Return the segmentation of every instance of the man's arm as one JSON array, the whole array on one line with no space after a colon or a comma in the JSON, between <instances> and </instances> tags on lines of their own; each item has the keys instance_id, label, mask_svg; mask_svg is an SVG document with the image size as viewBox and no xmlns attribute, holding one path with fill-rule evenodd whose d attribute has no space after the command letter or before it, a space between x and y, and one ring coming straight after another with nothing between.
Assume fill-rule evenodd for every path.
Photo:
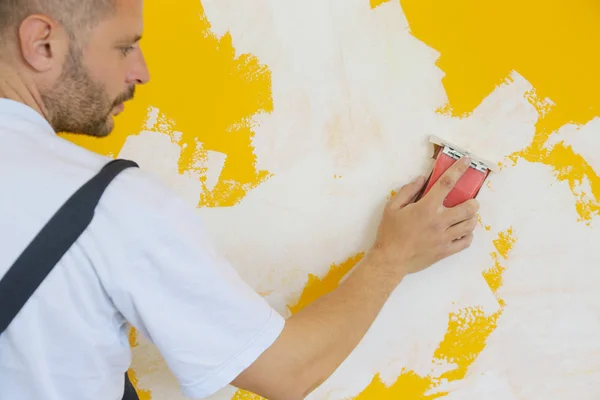
<instances>
[{"instance_id":1,"label":"man's arm","mask_svg":"<svg viewBox=\"0 0 600 400\"><path fill-rule=\"evenodd\" d=\"M476 226L478 203L472 200L451 209L443 207L443 200L468 168L468 162L457 161L422 200L413 202L425 183L423 178L403 187L386 207L374 246L343 283L334 291L314 302L286 321L285 327L279 338L247 369L232 384L236 387L251 391L271 400L290 400L303 399L330 376L357 346L372 324L392 292L406 275L423 270L438 261L471 246L472 232Z\"/></svg>"}]
</instances>

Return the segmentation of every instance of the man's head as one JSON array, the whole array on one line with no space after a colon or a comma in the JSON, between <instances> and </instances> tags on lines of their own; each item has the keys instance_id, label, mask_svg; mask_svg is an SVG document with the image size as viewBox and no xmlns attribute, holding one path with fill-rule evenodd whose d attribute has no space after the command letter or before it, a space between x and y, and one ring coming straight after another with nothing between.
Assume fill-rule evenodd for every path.
<instances>
[{"instance_id":1,"label":"man's head","mask_svg":"<svg viewBox=\"0 0 600 400\"><path fill-rule=\"evenodd\" d=\"M143 0L0 0L0 61L8 65L17 72L15 76L24 81L48 120L57 132L81 133L100 137L108 135L114 127L113 116L122 111L124 102L132 98L136 85L146 83L149 79L147 67L139 45L143 26Z\"/></svg>"}]
</instances>

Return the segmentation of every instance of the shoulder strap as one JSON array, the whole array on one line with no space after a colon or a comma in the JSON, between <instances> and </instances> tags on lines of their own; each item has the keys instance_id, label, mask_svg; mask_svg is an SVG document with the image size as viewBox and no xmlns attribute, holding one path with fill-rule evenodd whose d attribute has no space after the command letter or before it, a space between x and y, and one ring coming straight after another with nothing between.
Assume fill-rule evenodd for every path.
<instances>
[{"instance_id":1,"label":"shoulder strap","mask_svg":"<svg viewBox=\"0 0 600 400\"><path fill-rule=\"evenodd\" d=\"M0 335L6 329L22 308L59 261L84 231L92 220L95 209L105 190L117 175L124 170L131 167L138 167L137 163L127 160L114 160L105 165L100 172L73 194L43 228L11 267L0 282Z\"/></svg>"}]
</instances>

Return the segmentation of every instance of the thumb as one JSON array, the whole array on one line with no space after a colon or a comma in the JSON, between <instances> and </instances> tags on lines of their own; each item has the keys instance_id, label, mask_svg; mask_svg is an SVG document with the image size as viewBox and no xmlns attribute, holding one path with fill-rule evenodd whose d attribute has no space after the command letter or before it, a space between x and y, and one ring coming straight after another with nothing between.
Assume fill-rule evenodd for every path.
<instances>
[{"instance_id":1,"label":"thumb","mask_svg":"<svg viewBox=\"0 0 600 400\"><path fill-rule=\"evenodd\" d=\"M402 187L396 195L392 198L391 202L391 206L398 209L404 207L414 201L414 199L419 193L423 188L426 182L426 177L420 176L410 183Z\"/></svg>"}]
</instances>

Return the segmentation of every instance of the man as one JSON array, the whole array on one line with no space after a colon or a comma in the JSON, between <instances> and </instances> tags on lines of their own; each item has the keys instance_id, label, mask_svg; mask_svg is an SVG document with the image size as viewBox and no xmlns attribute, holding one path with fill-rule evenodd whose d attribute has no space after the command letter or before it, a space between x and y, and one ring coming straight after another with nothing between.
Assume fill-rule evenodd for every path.
<instances>
[{"instance_id":1,"label":"man","mask_svg":"<svg viewBox=\"0 0 600 400\"><path fill-rule=\"evenodd\" d=\"M55 267L0 338L0 399L47 400L117 400L123 396L124 373L131 363L126 321L130 322L157 346L188 397L206 397L230 383L271 399L302 399L330 376L359 343L391 293L407 274L415 273L469 246L476 223L477 201L470 201L452 209L443 208L442 201L467 168L468 160L457 162L423 200L413 201L425 183L423 177L403 187L387 205L372 249L339 288L286 321L240 279L231 266L215 252L193 208L186 205L156 180L137 169L129 169L118 176L105 193L88 228ZM57 209L85 182L110 161L58 137L55 132L66 131L101 137L111 133L114 117L133 96L135 86L150 80L139 42L142 32L143 0L1 0L0 5L0 158L2 165L0 207L0 279Z\"/></svg>"}]
</instances>

